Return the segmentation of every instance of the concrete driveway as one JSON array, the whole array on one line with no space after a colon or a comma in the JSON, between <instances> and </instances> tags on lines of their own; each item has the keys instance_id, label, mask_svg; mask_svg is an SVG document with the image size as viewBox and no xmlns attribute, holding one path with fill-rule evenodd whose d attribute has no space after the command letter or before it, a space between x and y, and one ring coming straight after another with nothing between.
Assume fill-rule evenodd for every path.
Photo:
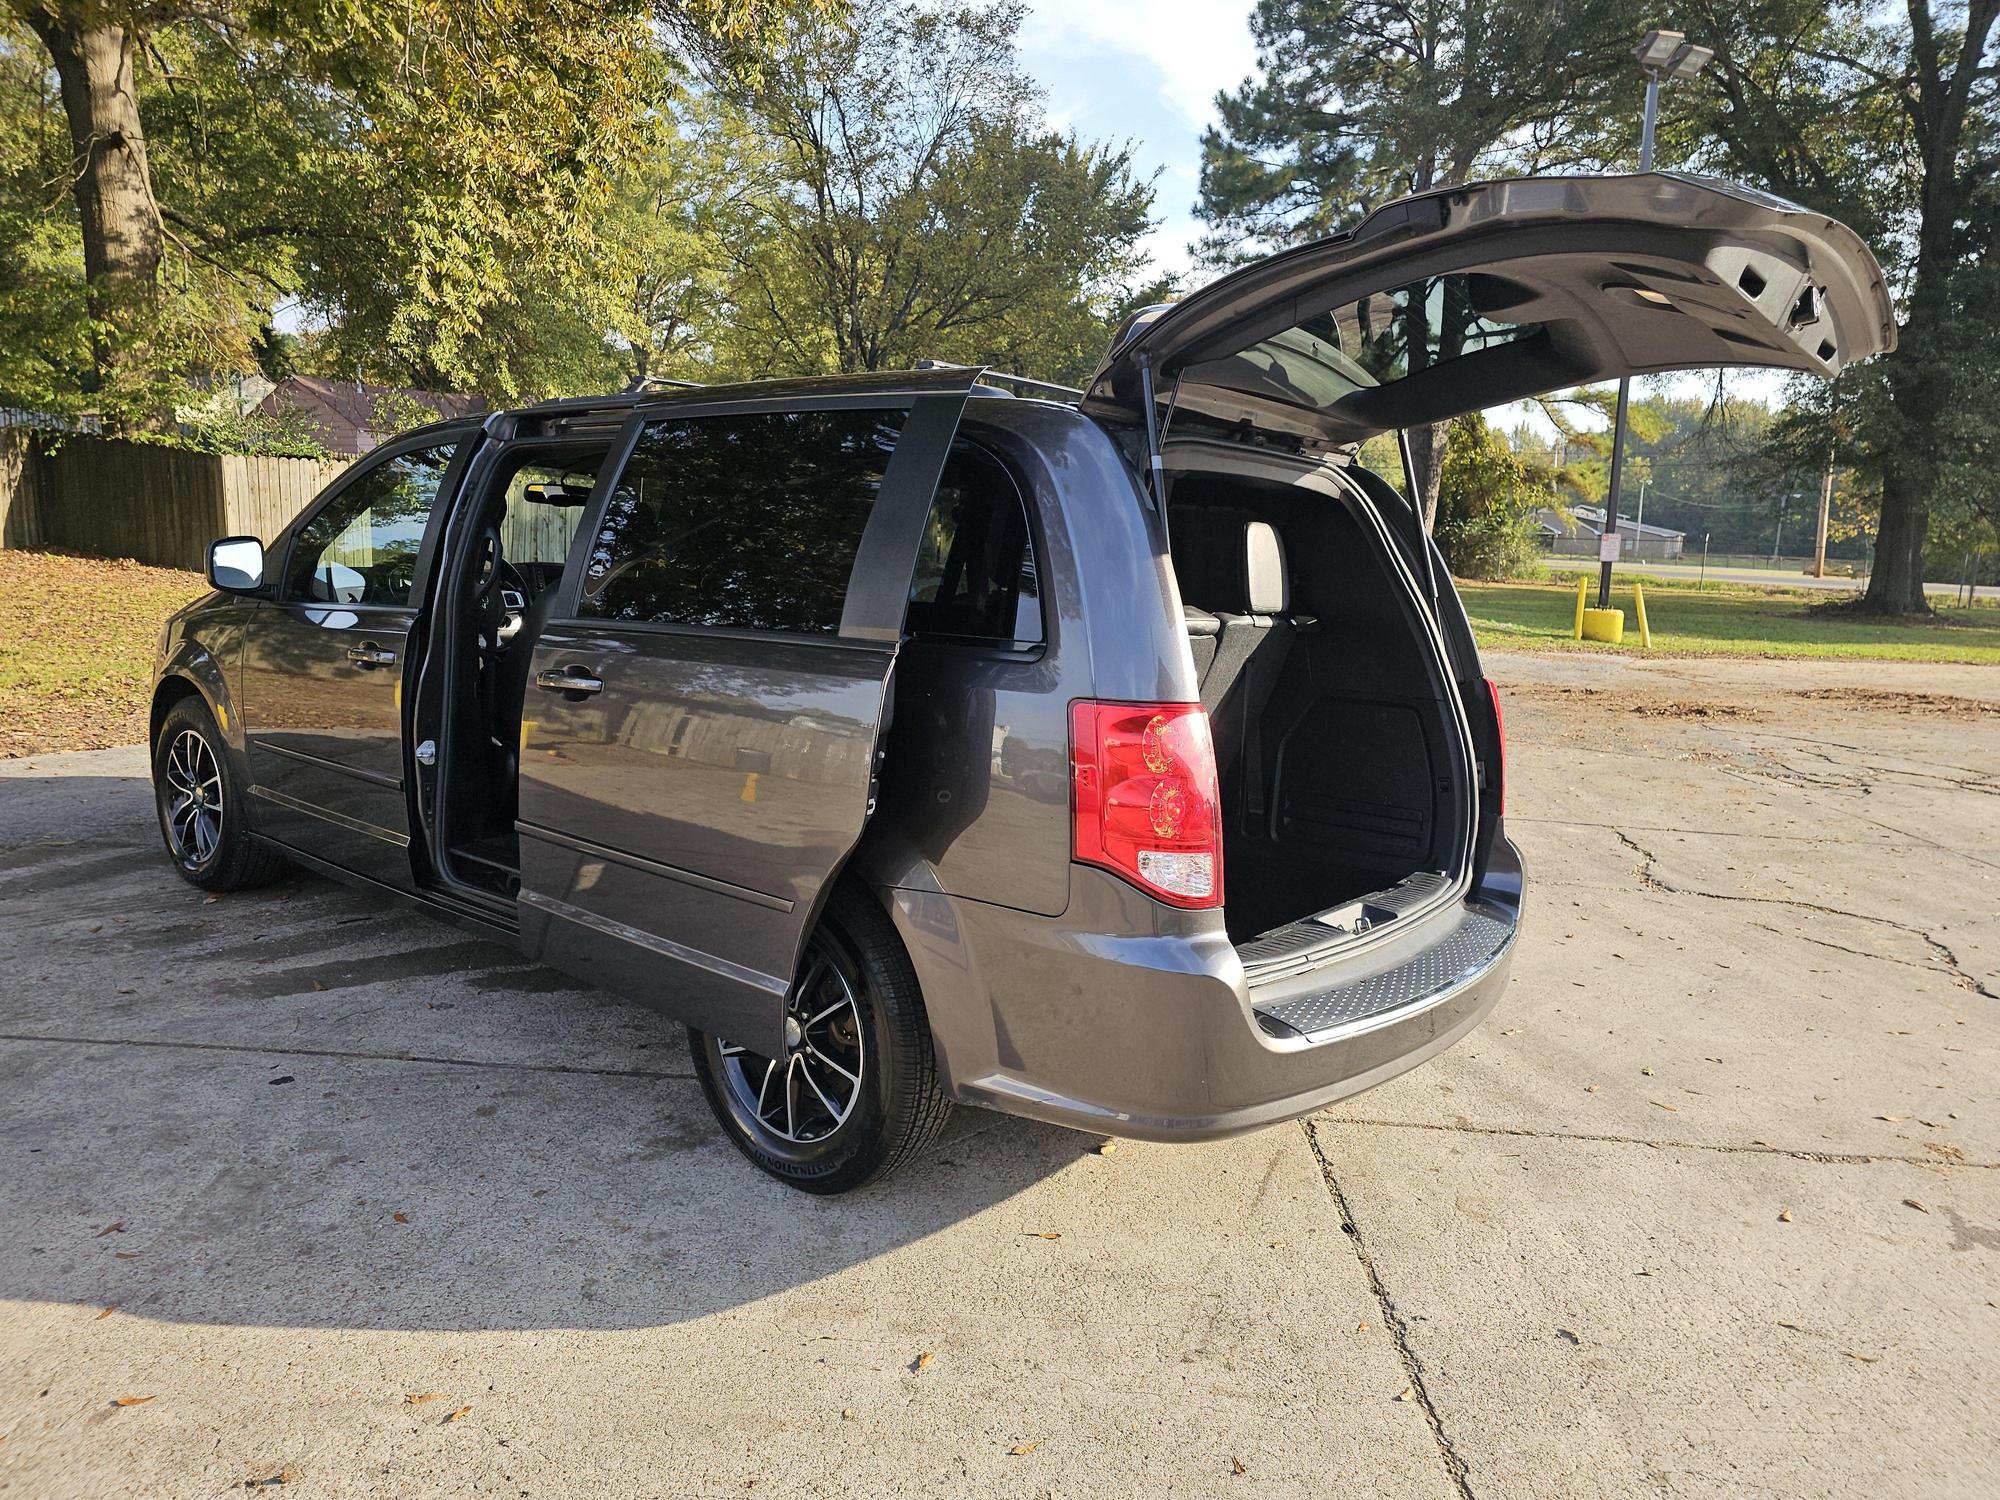
<instances>
[{"instance_id":1,"label":"concrete driveway","mask_svg":"<svg viewBox=\"0 0 2000 1500\"><path fill-rule=\"evenodd\" d=\"M174 879L158 855L140 753L111 751L0 764L0 1492L25 1496L205 1496L269 1483L302 1495L1294 1496L1967 1495L2000 1493L2000 674L1987 669L1495 655L1512 731L1511 827L1531 863L1530 924L1509 996L1483 1032L1435 1064L1313 1120L1198 1149L1119 1143L963 1111L933 1159L875 1192L824 1203L753 1174L713 1132L676 1036L647 1013L318 879L213 902Z\"/></svg>"}]
</instances>

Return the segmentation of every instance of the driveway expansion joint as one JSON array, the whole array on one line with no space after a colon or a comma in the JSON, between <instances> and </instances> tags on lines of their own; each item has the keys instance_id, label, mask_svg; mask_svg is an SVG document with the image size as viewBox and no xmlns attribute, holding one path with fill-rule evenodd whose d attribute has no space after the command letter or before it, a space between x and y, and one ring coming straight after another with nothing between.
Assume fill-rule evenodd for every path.
<instances>
[{"instance_id":1,"label":"driveway expansion joint","mask_svg":"<svg viewBox=\"0 0 2000 1500\"><path fill-rule=\"evenodd\" d=\"M516 1062L401 1052L394 1053L162 1039L109 1038L27 1033L0 1033L0 1042L196 1051L335 1060L384 1062L655 1081L694 1081L692 1072Z\"/></svg>"},{"instance_id":2,"label":"driveway expansion joint","mask_svg":"<svg viewBox=\"0 0 2000 1500\"><path fill-rule=\"evenodd\" d=\"M1312 1118L1324 1124L1399 1130L1418 1130L1562 1142L1633 1145L1658 1150L1684 1150L1759 1156L1771 1156L1829 1165L1907 1165L1945 1170L2000 1170L2000 1161L1947 1160L1936 1156L1832 1152L1745 1143L1665 1140L1608 1133L1549 1131L1513 1126L1431 1121L1398 1121L1321 1114Z\"/></svg>"},{"instance_id":3,"label":"driveway expansion joint","mask_svg":"<svg viewBox=\"0 0 2000 1500\"><path fill-rule=\"evenodd\" d=\"M1465 1460L1457 1453L1438 1410L1428 1390L1422 1364L1411 1343L1407 1325L1386 1286L1350 1204L1314 1132L1312 1119L1298 1122L1353 1249L1409 1381L1409 1387L1429 1427L1447 1476L1460 1500L1475 1500Z\"/></svg>"}]
</instances>

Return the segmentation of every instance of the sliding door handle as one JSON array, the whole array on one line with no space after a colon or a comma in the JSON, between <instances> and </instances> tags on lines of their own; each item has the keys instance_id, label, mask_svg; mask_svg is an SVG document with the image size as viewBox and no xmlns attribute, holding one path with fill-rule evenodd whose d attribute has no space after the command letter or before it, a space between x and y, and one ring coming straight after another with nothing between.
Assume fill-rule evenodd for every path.
<instances>
[{"instance_id":1,"label":"sliding door handle","mask_svg":"<svg viewBox=\"0 0 2000 1500\"><path fill-rule=\"evenodd\" d=\"M582 694L594 694L600 691L603 685L602 680L577 667L545 670L538 673L535 680L538 687L548 691Z\"/></svg>"},{"instance_id":2,"label":"sliding door handle","mask_svg":"<svg viewBox=\"0 0 2000 1500\"><path fill-rule=\"evenodd\" d=\"M361 645L348 647L345 653L347 660L364 668L395 665L397 658L395 651L379 647L374 642L365 642Z\"/></svg>"}]
</instances>

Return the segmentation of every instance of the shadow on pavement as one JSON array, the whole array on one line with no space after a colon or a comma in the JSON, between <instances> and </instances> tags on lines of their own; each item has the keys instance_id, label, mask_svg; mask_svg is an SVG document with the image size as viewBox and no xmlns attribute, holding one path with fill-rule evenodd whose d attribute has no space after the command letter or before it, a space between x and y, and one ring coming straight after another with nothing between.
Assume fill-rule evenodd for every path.
<instances>
[{"instance_id":1,"label":"shadow on pavement","mask_svg":"<svg viewBox=\"0 0 2000 1500\"><path fill-rule=\"evenodd\" d=\"M816 1200L767 1180L725 1143L692 1079L678 1027L437 922L385 909L366 895L303 876L214 902L175 879L158 852L146 784L117 776L0 781L0 974L0 1185L10 1230L0 1244L0 1298L118 1307L123 1315L196 1323L401 1330L653 1327L708 1315L833 1277L1001 1204L1092 1149L1089 1136L962 1110L935 1151L884 1185L840 1199Z\"/></svg>"}]
</instances>

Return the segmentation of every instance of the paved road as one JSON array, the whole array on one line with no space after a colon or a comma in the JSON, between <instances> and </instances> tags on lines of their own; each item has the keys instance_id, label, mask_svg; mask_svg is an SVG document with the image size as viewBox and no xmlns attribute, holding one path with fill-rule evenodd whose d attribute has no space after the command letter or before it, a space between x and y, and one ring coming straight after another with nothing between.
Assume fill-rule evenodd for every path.
<instances>
[{"instance_id":1,"label":"paved road","mask_svg":"<svg viewBox=\"0 0 2000 1500\"><path fill-rule=\"evenodd\" d=\"M1647 562L1615 563L1614 578L1632 573L1648 576L1773 587L1788 587L1841 592L1858 592L1866 586L1867 579L1832 576L1818 579L1803 573L1746 567L1710 567L1704 571L1697 565ZM1594 575L1599 563L1591 559L1562 557L1544 559L1552 571L1571 574L1587 570ZM1953 599L1963 592L1957 584L1926 582L1926 594L1933 598ZM1982 587L1974 591L1978 600L1987 602L2000 597L2000 588Z\"/></svg>"},{"instance_id":2,"label":"paved road","mask_svg":"<svg viewBox=\"0 0 2000 1500\"><path fill-rule=\"evenodd\" d=\"M1513 730L1512 826L1532 864L1530 924L1511 991L1483 1033L1427 1068L1310 1121L1199 1149L1120 1144L966 1111L933 1161L862 1197L812 1202L759 1179L715 1138L676 1039L649 1015L444 928L311 878L208 903L158 859L136 751L42 758L0 770L0 1494L26 1496L216 1495L282 1476L297 1495L1278 1496L1989 1496L2000 1492L2000 917L2000 674L1987 669L1495 655Z\"/></svg>"}]
</instances>

